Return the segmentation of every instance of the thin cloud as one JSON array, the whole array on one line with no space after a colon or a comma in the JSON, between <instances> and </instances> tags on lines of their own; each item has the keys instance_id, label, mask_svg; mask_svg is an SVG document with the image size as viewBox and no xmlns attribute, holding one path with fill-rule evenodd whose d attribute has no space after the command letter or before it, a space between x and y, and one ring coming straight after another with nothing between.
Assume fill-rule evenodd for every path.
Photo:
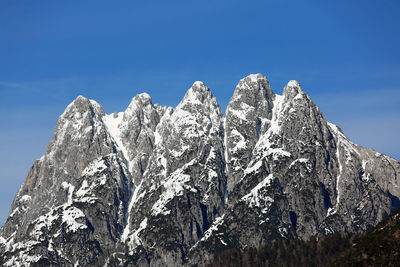
<instances>
[{"instance_id":1,"label":"thin cloud","mask_svg":"<svg viewBox=\"0 0 400 267\"><path fill-rule=\"evenodd\" d=\"M7 81L0 81L0 89L1 91L10 90L20 90L26 92L34 91L34 89L33 88L22 83L11 82Z\"/></svg>"}]
</instances>

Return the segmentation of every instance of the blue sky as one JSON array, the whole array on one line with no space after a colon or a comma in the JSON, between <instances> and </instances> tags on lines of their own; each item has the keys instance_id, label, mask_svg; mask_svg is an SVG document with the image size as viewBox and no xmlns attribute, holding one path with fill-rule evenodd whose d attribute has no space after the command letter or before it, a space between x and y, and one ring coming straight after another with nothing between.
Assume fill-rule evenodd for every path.
<instances>
[{"instance_id":1,"label":"blue sky","mask_svg":"<svg viewBox=\"0 0 400 267\"><path fill-rule=\"evenodd\" d=\"M136 93L147 92L152 96L154 103L175 106L194 81L201 80L209 86L224 110L238 80L251 73L262 73L268 77L274 92L281 93L284 86L291 79L299 80L305 90L322 110L329 121L338 124L353 141L400 159L400 143L397 136L400 131L400 15L400 1L380 0L340 1L267 1L26 1L0 1L0 225L5 221L14 195L25 178L34 160L42 155L48 142L51 138L59 115L76 96L83 95L98 101L107 113L124 110Z\"/></svg>"}]
</instances>

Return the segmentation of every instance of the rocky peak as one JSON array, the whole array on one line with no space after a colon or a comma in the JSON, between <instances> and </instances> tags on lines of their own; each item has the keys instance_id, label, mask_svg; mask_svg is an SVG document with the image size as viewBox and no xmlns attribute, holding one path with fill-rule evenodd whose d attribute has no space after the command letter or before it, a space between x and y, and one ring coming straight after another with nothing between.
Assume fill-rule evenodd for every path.
<instances>
[{"instance_id":1,"label":"rocky peak","mask_svg":"<svg viewBox=\"0 0 400 267\"><path fill-rule=\"evenodd\" d=\"M96 138L105 138L107 134L104 126L102 120L105 114L101 106L95 101L79 95L77 98L68 105L64 112L60 117L58 121L53 139L49 144L47 148L47 152L45 156L45 160L51 160L62 164L66 157L72 156L69 150L71 149L75 149L79 150L79 146L81 146L82 142L92 143ZM81 171L84 166L80 168L73 167L73 170L63 170L67 172L72 171Z\"/></svg>"},{"instance_id":2,"label":"rocky peak","mask_svg":"<svg viewBox=\"0 0 400 267\"><path fill-rule=\"evenodd\" d=\"M240 80L228 105L226 112L225 133L226 156L228 171L232 178L228 181L228 190L230 191L234 185L243 175L243 173L251 159L252 151L258 140L267 130L271 125L273 102L275 98L268 81L266 77L260 74L252 74Z\"/></svg>"},{"instance_id":3,"label":"rocky peak","mask_svg":"<svg viewBox=\"0 0 400 267\"><path fill-rule=\"evenodd\" d=\"M155 139L154 134L156 127L164 113L164 108L152 104L152 98L146 93L135 95L125 112L121 112L117 114L105 115L104 122L118 149L123 155L129 165L129 169L136 185L140 183L142 177L147 165L148 158L149 158L154 147Z\"/></svg>"},{"instance_id":4,"label":"rocky peak","mask_svg":"<svg viewBox=\"0 0 400 267\"><path fill-rule=\"evenodd\" d=\"M174 111L171 117L172 120L176 120L176 124L172 122L173 127L181 128L181 129L185 128L185 132L192 131L195 127L197 134L209 134L209 130L214 133L222 131L222 113L219 104L209 88L203 83L197 80L187 91L184 97ZM203 120L205 124L201 125Z\"/></svg>"},{"instance_id":5,"label":"rocky peak","mask_svg":"<svg viewBox=\"0 0 400 267\"><path fill-rule=\"evenodd\" d=\"M86 112L90 112L92 116L97 116L101 117L105 115L105 114L100 104L93 100L91 100L81 95L80 95L68 105L64 112L60 117L60 119L62 118L71 119L75 117L76 118L81 118L81 115L85 114Z\"/></svg>"},{"instance_id":6,"label":"rocky peak","mask_svg":"<svg viewBox=\"0 0 400 267\"><path fill-rule=\"evenodd\" d=\"M300 98L302 94L305 94L302 90L301 86L299 82L295 80L292 80L288 82L288 84L284 87L283 91L283 95L285 99L285 101L291 100L297 97Z\"/></svg>"},{"instance_id":7,"label":"rocky peak","mask_svg":"<svg viewBox=\"0 0 400 267\"><path fill-rule=\"evenodd\" d=\"M196 94L198 96L206 96L204 95L210 96L211 92L211 90L201 81L195 81L191 87L187 92L186 94L188 95L192 94Z\"/></svg>"},{"instance_id":8,"label":"rocky peak","mask_svg":"<svg viewBox=\"0 0 400 267\"><path fill-rule=\"evenodd\" d=\"M141 93L132 98L132 100L125 112L126 116L128 116L130 115L137 110L144 110L144 109L148 110L153 108L152 100L150 95L146 93Z\"/></svg>"},{"instance_id":9,"label":"rocky peak","mask_svg":"<svg viewBox=\"0 0 400 267\"><path fill-rule=\"evenodd\" d=\"M210 113L214 114L215 113L220 115L221 114L220 108L216 99L213 95L211 91L204 83L200 81L196 81L187 91L184 97L177 107L176 106L176 111L183 110L192 113L203 112Z\"/></svg>"},{"instance_id":10,"label":"rocky peak","mask_svg":"<svg viewBox=\"0 0 400 267\"><path fill-rule=\"evenodd\" d=\"M267 79L264 75L260 74L252 74L240 80L236 88L230 101L230 103L243 102L251 106L255 106L260 103L263 103L263 100L268 99L272 99L274 95L270 87L270 85Z\"/></svg>"},{"instance_id":11,"label":"rocky peak","mask_svg":"<svg viewBox=\"0 0 400 267\"><path fill-rule=\"evenodd\" d=\"M152 175L159 177L163 177L183 165L186 161L179 160L182 158L192 158L198 153L201 146L209 140L222 135L222 113L216 99L212 94L209 88L201 82L195 82L175 109L168 109L157 127L155 133L155 152L153 156L159 158L159 160L154 160L149 169L155 168L148 173L157 172L154 170L164 170ZM171 159L168 161L164 159Z\"/></svg>"}]
</instances>

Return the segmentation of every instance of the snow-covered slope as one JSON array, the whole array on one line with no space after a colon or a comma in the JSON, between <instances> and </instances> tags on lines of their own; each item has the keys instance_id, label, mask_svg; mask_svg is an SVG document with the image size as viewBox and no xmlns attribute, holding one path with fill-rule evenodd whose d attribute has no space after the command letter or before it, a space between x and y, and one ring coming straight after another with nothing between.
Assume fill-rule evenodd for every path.
<instances>
[{"instance_id":1,"label":"snow-covered slope","mask_svg":"<svg viewBox=\"0 0 400 267\"><path fill-rule=\"evenodd\" d=\"M195 82L176 108L155 105L148 94L135 95L126 111L107 115L98 103L80 96L69 105L60 117L54 136L42 158L36 161L16 196L9 216L0 233L0 264L7 266L30 265L156 266L203 265L223 249L264 245L278 239L293 238L307 239L315 236L343 231L362 232L376 224L398 206L400 164L390 157L352 143L338 127L328 122L297 81L290 81L281 95L273 94L267 78L260 74L253 74L240 80L228 105L225 119L217 102L208 87L201 82Z\"/></svg>"}]
</instances>

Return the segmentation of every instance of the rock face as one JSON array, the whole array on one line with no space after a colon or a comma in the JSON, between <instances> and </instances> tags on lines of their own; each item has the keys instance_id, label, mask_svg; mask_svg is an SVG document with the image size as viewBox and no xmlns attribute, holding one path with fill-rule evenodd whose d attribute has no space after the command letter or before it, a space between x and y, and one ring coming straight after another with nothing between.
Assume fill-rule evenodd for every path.
<instances>
[{"instance_id":1,"label":"rock face","mask_svg":"<svg viewBox=\"0 0 400 267\"><path fill-rule=\"evenodd\" d=\"M250 75L239 82L229 103L224 117L216 100L208 87L196 81L176 108L154 105L149 95L141 94L134 97L125 112L106 115L98 103L80 96L70 104L60 117L54 136L43 157L35 162L14 200L9 217L1 230L0 239L0 264L5 266L24 265L56 266L60 265L125 266L162 266L203 265L221 251L230 248L258 247L280 239L293 238L307 239L311 237L339 232L363 232L375 225L400 205L400 163L390 157L352 143L337 126L329 123L296 81L289 81L281 96L273 93L266 78L262 74Z\"/></svg>"}]
</instances>

